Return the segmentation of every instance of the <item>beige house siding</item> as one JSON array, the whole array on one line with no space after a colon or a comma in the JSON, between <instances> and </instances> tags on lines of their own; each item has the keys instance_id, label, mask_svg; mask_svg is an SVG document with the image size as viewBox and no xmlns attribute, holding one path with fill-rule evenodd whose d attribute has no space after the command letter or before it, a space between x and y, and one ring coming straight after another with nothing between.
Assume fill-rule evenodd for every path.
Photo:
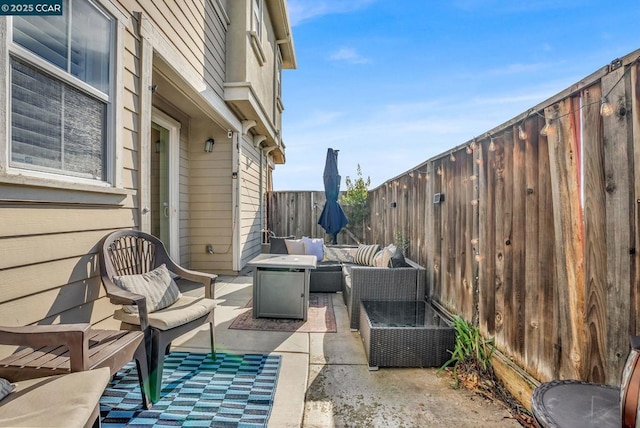
<instances>
[{"instance_id":1,"label":"beige house siding","mask_svg":"<svg viewBox=\"0 0 640 428\"><path fill-rule=\"evenodd\" d=\"M233 22L231 10L238 2L249 8L251 0L178 0L174 1L94 0L115 16L120 25L116 56L117 66L115 147L111 160L115 163L112 186L81 184L55 177L48 179L7 173L0 163L0 325L21 325L33 323L88 322L104 328L119 328L112 316L114 307L104 295L98 275L97 250L100 239L113 230L130 228L145 229L150 224L143 211L150 192L151 110L156 108L180 123L178 180L179 250L181 264L194 269L221 274L233 274L259 251L261 233L260 206L269 173L260 163L268 164L260 154L263 148L253 146L254 130L242 138L242 120L260 121L260 117L247 117L225 102L225 85L228 80L227 50L232 47L243 51L233 59L240 62L254 51L227 42L234 25L246 35L246 22ZM273 64L271 59L256 75L244 72L258 96L260 105L268 106L273 103ZM10 19L0 16L0 79L8 80L7 25ZM9 117L6 85L0 85L0 119L8 123ZM0 158L7 156L8 131L0 127ZM202 148L207 137L215 140L213 153L205 153ZM233 172L239 172L242 182L234 191ZM263 49L268 53L273 40L267 38ZM0 347L0 357L11 351L12 347ZM214 255L206 252L207 244L212 244ZM270 38L271 30L266 29L264 35ZM234 243L234 227L239 233Z\"/></svg>"},{"instance_id":2,"label":"beige house siding","mask_svg":"<svg viewBox=\"0 0 640 428\"><path fill-rule=\"evenodd\" d=\"M266 12L263 21L263 32L260 45L266 59L265 63L260 65L257 54L256 56L252 50L248 56L248 61L246 69L247 81L252 82L252 86L258 98L262 103L262 107L271 124L275 124L274 109L274 88L275 52L275 36L272 30L271 20Z\"/></svg>"},{"instance_id":3,"label":"beige house siding","mask_svg":"<svg viewBox=\"0 0 640 428\"><path fill-rule=\"evenodd\" d=\"M99 280L96 254L98 242L109 231L137 226L135 189L137 185L136 172L137 156L135 152L138 131L134 113L137 109L136 79L131 72L136 69L134 54L129 50L133 29L118 9L111 6L107 8L119 19L121 31L119 65L122 85L117 92L120 107L118 137L120 170L114 175L120 183L119 188L108 188L52 178L0 173L0 325L14 325L82 322L99 323L112 317L113 307L105 297ZM1 114L6 123L8 116L6 109L8 93L0 91ZM3 16L0 20L2 47L5 43L9 19ZM7 53L2 56L0 78L7 82ZM5 129L0 135L0 144L5 148L9 137ZM0 356L6 355L14 348L3 346L0 350Z\"/></svg>"},{"instance_id":4,"label":"beige house siding","mask_svg":"<svg viewBox=\"0 0 640 428\"><path fill-rule=\"evenodd\" d=\"M191 267L197 270L220 273L232 273L233 229L232 164L232 152L235 146L225 133L211 133L211 126L205 123L193 123L192 128L192 142L190 146L189 191L191 196L190 203L190 247ZM208 137L213 137L216 142L212 153L204 153L203 144ZM214 254L208 254L205 250L207 244L212 244Z\"/></svg>"},{"instance_id":5,"label":"beige house siding","mask_svg":"<svg viewBox=\"0 0 640 428\"><path fill-rule=\"evenodd\" d=\"M244 267L248 261L260 253L261 245L261 231L264 226L261 221L262 204L265 182L263 176L261 179L261 155L259 150L254 147L253 139L249 136L242 139L239 167L239 200L240 212L239 219L240 247L241 251L240 260L240 270Z\"/></svg>"}]
</instances>

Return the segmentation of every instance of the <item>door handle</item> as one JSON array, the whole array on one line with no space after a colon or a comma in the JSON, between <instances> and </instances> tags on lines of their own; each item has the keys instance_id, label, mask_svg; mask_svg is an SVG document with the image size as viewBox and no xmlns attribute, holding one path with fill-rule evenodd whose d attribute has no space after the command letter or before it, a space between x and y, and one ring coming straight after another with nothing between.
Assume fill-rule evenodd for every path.
<instances>
[{"instance_id":1,"label":"door handle","mask_svg":"<svg viewBox=\"0 0 640 428\"><path fill-rule=\"evenodd\" d=\"M164 202L163 204L164 210L164 216L167 218L169 218L169 204L168 202Z\"/></svg>"}]
</instances>

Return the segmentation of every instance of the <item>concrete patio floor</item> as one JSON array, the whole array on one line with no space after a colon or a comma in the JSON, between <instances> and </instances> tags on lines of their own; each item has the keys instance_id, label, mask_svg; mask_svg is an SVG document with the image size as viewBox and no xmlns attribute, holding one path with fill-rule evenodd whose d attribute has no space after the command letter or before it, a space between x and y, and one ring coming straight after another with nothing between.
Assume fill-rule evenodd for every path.
<instances>
[{"instance_id":1,"label":"concrete patio floor","mask_svg":"<svg viewBox=\"0 0 640 428\"><path fill-rule=\"evenodd\" d=\"M218 306L215 313L216 352L255 353L273 353L283 356L273 409L269 421L269 428L304 427L488 427L520 427L505 409L465 390L456 390L451 387L451 379L446 373L437 373L437 369L383 368L377 371L369 371L363 346L358 332L349 331L346 308L340 294L335 294L333 301L338 333L302 333L229 330L229 326L236 316L246 310L245 306L252 296L252 276L225 277L218 278L215 295ZM175 350L197 352L208 352L207 328L203 328L182 337L173 344ZM198 295L202 290L192 290L184 294Z\"/></svg>"}]
</instances>

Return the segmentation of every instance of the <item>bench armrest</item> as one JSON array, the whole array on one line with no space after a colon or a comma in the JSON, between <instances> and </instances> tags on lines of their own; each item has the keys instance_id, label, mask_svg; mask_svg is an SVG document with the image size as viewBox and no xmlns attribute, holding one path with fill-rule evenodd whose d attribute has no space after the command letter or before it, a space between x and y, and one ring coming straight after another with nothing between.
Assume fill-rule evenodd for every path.
<instances>
[{"instance_id":1,"label":"bench armrest","mask_svg":"<svg viewBox=\"0 0 640 428\"><path fill-rule=\"evenodd\" d=\"M56 346L65 345L69 349L70 363L71 371L80 371L85 370L88 365L89 358L88 351L88 332L90 328L90 324L86 323L78 324L36 325L12 327L0 326L0 344L24 346L35 348L47 346Z\"/></svg>"}]
</instances>

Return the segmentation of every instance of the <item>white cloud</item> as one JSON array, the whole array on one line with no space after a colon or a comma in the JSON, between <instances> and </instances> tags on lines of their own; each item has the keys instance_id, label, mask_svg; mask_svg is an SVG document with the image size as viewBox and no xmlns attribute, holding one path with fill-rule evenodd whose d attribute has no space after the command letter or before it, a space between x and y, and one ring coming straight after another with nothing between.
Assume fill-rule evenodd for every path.
<instances>
[{"instance_id":1,"label":"white cloud","mask_svg":"<svg viewBox=\"0 0 640 428\"><path fill-rule=\"evenodd\" d=\"M288 0L288 7L291 25L295 26L305 21L326 15L333 14L337 14L350 13L364 8L378 0Z\"/></svg>"},{"instance_id":2,"label":"white cloud","mask_svg":"<svg viewBox=\"0 0 640 428\"><path fill-rule=\"evenodd\" d=\"M364 64L370 62L370 60L360 54L353 48L342 47L332 54L329 59L333 61L344 61L353 64Z\"/></svg>"}]
</instances>

